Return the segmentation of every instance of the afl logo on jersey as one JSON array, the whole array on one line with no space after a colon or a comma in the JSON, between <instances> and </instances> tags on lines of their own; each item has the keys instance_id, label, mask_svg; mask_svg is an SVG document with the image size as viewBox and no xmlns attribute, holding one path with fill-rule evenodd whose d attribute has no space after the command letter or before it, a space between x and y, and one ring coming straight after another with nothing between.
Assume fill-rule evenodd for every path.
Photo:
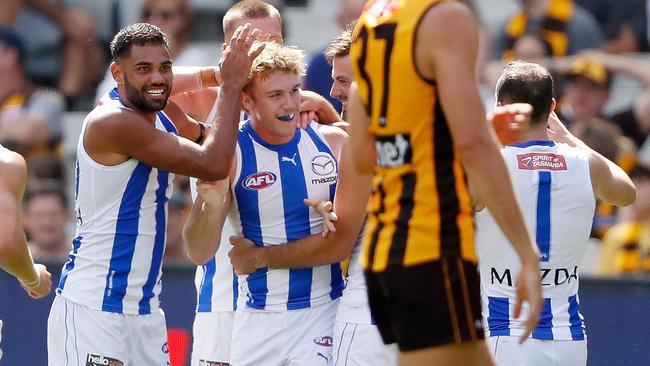
<instances>
[{"instance_id":1,"label":"afl logo on jersey","mask_svg":"<svg viewBox=\"0 0 650 366\"><path fill-rule=\"evenodd\" d=\"M321 176L325 176L331 174L335 171L335 165L334 161L330 155L325 153L320 153L316 155L311 159L311 168L314 173Z\"/></svg>"},{"instance_id":2,"label":"afl logo on jersey","mask_svg":"<svg viewBox=\"0 0 650 366\"><path fill-rule=\"evenodd\" d=\"M271 172L265 171L261 172L254 173L245 178L242 183L245 188L253 190L260 190L268 187L274 184L277 180L276 175Z\"/></svg>"}]
</instances>

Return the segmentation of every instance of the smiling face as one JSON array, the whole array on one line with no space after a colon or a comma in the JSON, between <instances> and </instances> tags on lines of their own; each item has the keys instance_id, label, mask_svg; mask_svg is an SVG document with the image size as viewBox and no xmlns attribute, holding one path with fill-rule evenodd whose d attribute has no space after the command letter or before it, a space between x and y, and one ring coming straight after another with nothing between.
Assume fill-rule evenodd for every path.
<instances>
[{"instance_id":1,"label":"smiling face","mask_svg":"<svg viewBox=\"0 0 650 366\"><path fill-rule=\"evenodd\" d=\"M272 144L279 144L289 142L294 135L299 114L300 98L300 76L294 73L283 71L270 72L264 79L256 78L242 95L242 104L250 115L253 127L262 139Z\"/></svg>"},{"instance_id":2,"label":"smiling face","mask_svg":"<svg viewBox=\"0 0 650 366\"><path fill-rule=\"evenodd\" d=\"M123 97L125 103L143 112L155 112L163 109L167 104L173 82L172 65L168 47L158 44L146 44L144 45L133 45L129 55L122 58L116 63L111 65L111 69L120 89L120 93Z\"/></svg>"},{"instance_id":3,"label":"smiling face","mask_svg":"<svg viewBox=\"0 0 650 366\"><path fill-rule=\"evenodd\" d=\"M340 101L345 109L348 99L348 95L351 83L353 80L353 76L350 57L346 55L347 56L334 57L332 61L332 75L333 83L330 92L330 96Z\"/></svg>"}]
</instances>

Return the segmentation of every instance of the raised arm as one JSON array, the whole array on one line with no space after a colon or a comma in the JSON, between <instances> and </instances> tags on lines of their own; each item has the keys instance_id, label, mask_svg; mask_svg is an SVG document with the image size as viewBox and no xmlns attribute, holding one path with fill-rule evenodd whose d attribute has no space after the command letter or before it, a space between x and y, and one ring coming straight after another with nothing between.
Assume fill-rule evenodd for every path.
<instances>
[{"instance_id":1,"label":"raised arm","mask_svg":"<svg viewBox=\"0 0 650 366\"><path fill-rule=\"evenodd\" d=\"M485 113L478 93L475 72L477 41L477 31L472 14L467 8L457 3L443 3L436 6L436 11L429 11L424 17L418 30L417 49L426 54L418 54L420 71L436 80L442 106L447 118L455 149L459 152L461 159L473 188L479 199L485 203L522 261L522 265L517 284L517 304L515 308L515 316L519 316L522 298L530 302L531 314L527 322L527 331L521 339L526 339L536 324L541 306L541 290L539 276L539 258L523 219L520 208L515 198L507 169L485 122Z\"/></svg>"},{"instance_id":2,"label":"raised arm","mask_svg":"<svg viewBox=\"0 0 650 366\"><path fill-rule=\"evenodd\" d=\"M187 251L188 256L192 262L198 265L201 265L212 259L219 247L223 225L232 201L230 190L229 179L225 179L217 182L209 182L201 181L197 182L198 195L192 207L191 213L186 222L183 229L183 236Z\"/></svg>"},{"instance_id":3,"label":"raised arm","mask_svg":"<svg viewBox=\"0 0 650 366\"><path fill-rule=\"evenodd\" d=\"M591 179L595 195L604 201L617 206L628 206L634 202L636 195L636 190L634 185L628 175L617 165L589 147L579 139L570 133L553 111L548 120L548 134L550 138L557 142L565 143L571 146L579 148L583 150L588 154Z\"/></svg>"},{"instance_id":4,"label":"raised arm","mask_svg":"<svg viewBox=\"0 0 650 366\"><path fill-rule=\"evenodd\" d=\"M217 113L214 125L207 134L202 145L152 128L147 121L133 111L125 110L107 112L103 115L93 116L84 136L84 144L92 149L91 153L111 153L131 157L155 167L172 172L212 181L224 179L227 175L234 155L234 149L241 107L240 102L240 94L253 60L264 49L264 44L251 45L257 30L250 31L250 24L237 31L224 53L222 67L225 76L217 102ZM173 119L177 118L181 120L188 118L171 102L165 110Z\"/></svg>"}]
</instances>

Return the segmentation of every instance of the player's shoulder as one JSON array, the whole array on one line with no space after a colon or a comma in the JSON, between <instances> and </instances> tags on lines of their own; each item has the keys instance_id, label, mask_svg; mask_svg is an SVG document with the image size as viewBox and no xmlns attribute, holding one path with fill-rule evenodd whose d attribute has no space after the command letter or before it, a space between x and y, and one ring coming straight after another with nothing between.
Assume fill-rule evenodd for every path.
<instances>
[{"instance_id":1,"label":"player's shoulder","mask_svg":"<svg viewBox=\"0 0 650 366\"><path fill-rule=\"evenodd\" d=\"M465 5L460 2L440 2L424 11L419 26L419 31L432 38L437 37L446 38L452 37L456 34L461 34L460 30L476 25L476 20L471 10Z\"/></svg>"},{"instance_id":2,"label":"player's shoulder","mask_svg":"<svg viewBox=\"0 0 650 366\"><path fill-rule=\"evenodd\" d=\"M348 134L342 129L338 127L327 125L320 125L312 122L311 128L317 129L330 145L337 150L346 142L348 138Z\"/></svg>"},{"instance_id":3,"label":"player's shoulder","mask_svg":"<svg viewBox=\"0 0 650 366\"><path fill-rule=\"evenodd\" d=\"M19 154L5 148L0 148L0 180L4 186L19 196L22 192L26 183L27 171L26 163L23 157Z\"/></svg>"}]
</instances>

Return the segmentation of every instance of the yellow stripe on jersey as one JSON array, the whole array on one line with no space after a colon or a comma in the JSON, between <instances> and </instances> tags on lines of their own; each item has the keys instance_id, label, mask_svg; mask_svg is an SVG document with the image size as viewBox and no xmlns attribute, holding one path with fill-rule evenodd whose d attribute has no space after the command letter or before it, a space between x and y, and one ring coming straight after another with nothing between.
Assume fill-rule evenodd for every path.
<instances>
[{"instance_id":1,"label":"yellow stripe on jersey","mask_svg":"<svg viewBox=\"0 0 650 366\"><path fill-rule=\"evenodd\" d=\"M446 255L456 255L476 263L474 247L474 225L470 198L459 156L454 149L447 121L440 105L435 81L427 80L417 71L414 55L414 45L420 20L430 7L447 0L377 0L369 1L355 28L350 55L360 97L370 118L369 130L375 137L377 156L373 192L368 205L369 213L362 255L362 266L378 273L390 266L411 266L436 260Z\"/></svg>"}]
</instances>

